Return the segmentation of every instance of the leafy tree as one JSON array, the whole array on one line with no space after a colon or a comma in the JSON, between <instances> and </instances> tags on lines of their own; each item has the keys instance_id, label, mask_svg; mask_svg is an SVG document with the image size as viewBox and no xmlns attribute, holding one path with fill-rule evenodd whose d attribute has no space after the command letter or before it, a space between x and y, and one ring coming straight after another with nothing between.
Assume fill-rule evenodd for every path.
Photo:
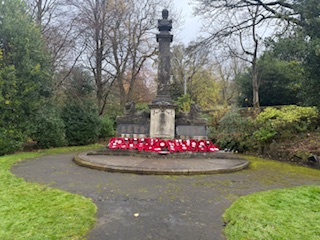
<instances>
[{"instance_id":1,"label":"leafy tree","mask_svg":"<svg viewBox=\"0 0 320 240\"><path fill-rule=\"evenodd\" d=\"M265 53L259 60L257 64L257 69L260 85L260 89L259 93L260 97L260 102L262 106L268 106L292 104L296 104L300 102L300 93L302 86L302 81L304 77L303 65L297 61L287 61L281 60L275 57L270 53ZM240 105L245 107L252 106L252 85L250 84L251 80L251 69L249 69L236 77L236 81L241 93L238 102Z\"/></svg>"},{"instance_id":2,"label":"leafy tree","mask_svg":"<svg viewBox=\"0 0 320 240\"><path fill-rule=\"evenodd\" d=\"M291 78L298 80L300 77L299 86L299 98L301 103L307 105L312 105L320 106L320 101L318 97L318 94L320 90L319 83L320 79L319 74L319 60L320 62L319 52L320 48L319 47L320 39L318 38L306 40L303 33L302 29L298 29L288 37L279 37L276 41L270 42L271 50L274 56L289 63L293 63L297 67L287 66L292 68L284 68L283 71L285 72L292 71ZM293 71L295 68L297 72Z\"/></svg>"},{"instance_id":3,"label":"leafy tree","mask_svg":"<svg viewBox=\"0 0 320 240\"><path fill-rule=\"evenodd\" d=\"M89 99L95 100L94 99L94 89L93 78L89 71L87 71L81 66L75 66L70 72L70 73L66 79L65 83L65 87L64 91L66 98L71 99L78 99L79 101L83 101Z\"/></svg>"},{"instance_id":4,"label":"leafy tree","mask_svg":"<svg viewBox=\"0 0 320 240\"><path fill-rule=\"evenodd\" d=\"M45 99L51 95L50 61L46 53L39 29L35 25L30 16L28 16L25 6L20 0L13 0L11 1L3 1L0 10L1 21L0 22L0 104L1 113L0 118L0 126L2 137L7 140L0 142L13 142L11 151L17 150L22 144L25 137L29 135L34 127L34 119L39 108Z\"/></svg>"},{"instance_id":5,"label":"leafy tree","mask_svg":"<svg viewBox=\"0 0 320 240\"><path fill-rule=\"evenodd\" d=\"M101 122L97 113L97 109L92 102L86 101L80 102L72 101L68 101L62 110L62 118L66 127L66 136L67 144L72 146L79 145L84 145L93 143L97 142L101 129Z\"/></svg>"},{"instance_id":6,"label":"leafy tree","mask_svg":"<svg viewBox=\"0 0 320 240\"><path fill-rule=\"evenodd\" d=\"M319 100L320 84L320 38L319 38L315 40L308 44L308 50L309 48L308 54L304 63L306 75L305 82L304 80L303 86L305 101L306 105L315 105L319 107L320 107L320 98Z\"/></svg>"},{"instance_id":7,"label":"leafy tree","mask_svg":"<svg viewBox=\"0 0 320 240\"><path fill-rule=\"evenodd\" d=\"M39 110L35 119L35 123L36 125L31 138L37 142L37 147L41 148L60 147L66 145L65 132L65 126L64 122L60 116L59 110L54 106L50 104L46 104L43 108Z\"/></svg>"},{"instance_id":8,"label":"leafy tree","mask_svg":"<svg viewBox=\"0 0 320 240\"><path fill-rule=\"evenodd\" d=\"M301 90L303 103L307 105L315 105L320 106L320 100L318 96L320 89L319 83L320 79L320 73L319 66L320 58L319 54L320 50L320 35L318 30L320 27L320 3L316 0L305 0L301 1L294 1L292 6L293 6L299 18L295 25L291 28L291 32L284 37L278 37L272 45L273 52L282 59L291 60L293 59L301 62L304 69L304 76Z\"/></svg>"},{"instance_id":9,"label":"leafy tree","mask_svg":"<svg viewBox=\"0 0 320 240\"><path fill-rule=\"evenodd\" d=\"M190 88L191 98L203 109L213 109L218 103L221 98L220 94L219 94L221 90L221 86L219 85L217 80L213 74L211 69L207 69L202 69L198 71L195 75L193 80L190 84Z\"/></svg>"},{"instance_id":10,"label":"leafy tree","mask_svg":"<svg viewBox=\"0 0 320 240\"><path fill-rule=\"evenodd\" d=\"M0 88L1 92L0 99L0 108L1 112L0 117L0 155L11 153L21 148L24 140L24 135L21 128L16 127L20 125L18 116L15 115L15 111L17 103L11 100L15 98L18 92L15 89L16 79L15 70L14 66L4 66L3 61L2 55L2 51L0 49Z\"/></svg>"},{"instance_id":11,"label":"leafy tree","mask_svg":"<svg viewBox=\"0 0 320 240\"><path fill-rule=\"evenodd\" d=\"M61 112L61 116L64 122L65 127L66 131L66 140L68 145L84 145L96 142L99 136L101 128L101 119L99 118L98 111L94 99L94 91L92 82L93 80L89 73L81 68L78 67L73 69L68 79L68 84L65 90L66 99Z\"/></svg>"},{"instance_id":12,"label":"leafy tree","mask_svg":"<svg viewBox=\"0 0 320 240\"><path fill-rule=\"evenodd\" d=\"M296 29L294 32L292 32L285 34L281 34L277 35L273 38L271 38L267 39L266 44L270 52L275 57L281 60L288 61L292 61L303 62L307 53L307 45L306 47L304 36L301 30Z\"/></svg>"}]
</instances>

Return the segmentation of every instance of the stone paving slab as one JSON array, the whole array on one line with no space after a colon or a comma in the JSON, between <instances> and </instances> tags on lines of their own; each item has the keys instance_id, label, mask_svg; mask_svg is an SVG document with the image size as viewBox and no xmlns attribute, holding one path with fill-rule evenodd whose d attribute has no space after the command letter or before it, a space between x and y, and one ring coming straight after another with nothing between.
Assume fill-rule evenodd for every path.
<instances>
[{"instance_id":1,"label":"stone paving slab","mask_svg":"<svg viewBox=\"0 0 320 240\"><path fill-rule=\"evenodd\" d=\"M147 174L162 175L184 175L207 174L221 173L238 171L248 167L249 163L248 161L244 159L231 157L229 158L201 159L193 158L183 159L175 158L177 159L156 158L147 158L135 156L101 155L91 155L90 152L84 152L75 156L74 160L78 165L100 170L112 172ZM225 155L227 158L229 155Z\"/></svg>"}]
</instances>

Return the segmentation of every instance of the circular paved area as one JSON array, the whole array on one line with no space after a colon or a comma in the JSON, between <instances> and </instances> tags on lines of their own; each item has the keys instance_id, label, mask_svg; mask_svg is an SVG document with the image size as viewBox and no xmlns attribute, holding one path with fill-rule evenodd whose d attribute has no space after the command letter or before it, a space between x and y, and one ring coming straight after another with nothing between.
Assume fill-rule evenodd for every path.
<instances>
[{"instance_id":1,"label":"circular paved area","mask_svg":"<svg viewBox=\"0 0 320 240\"><path fill-rule=\"evenodd\" d=\"M235 157L233 154L220 154L219 158L210 159L200 158L192 158L182 159L177 158L171 159L163 157L164 158L149 158L134 156L95 155L91 155L86 152L82 152L73 159L79 165L95 169L113 172L148 174L165 175L183 175L206 174L231 172L241 170L248 167L249 163L247 160Z\"/></svg>"},{"instance_id":2,"label":"circular paved area","mask_svg":"<svg viewBox=\"0 0 320 240\"><path fill-rule=\"evenodd\" d=\"M273 165L250 165L247 169L231 173L204 175L181 176L127 174L106 172L78 166L72 160L76 153L70 153L42 157L24 161L13 167L11 172L29 181L47 185L91 198L98 208L97 215L97 222L93 230L85 237L89 240L132 240L136 239L143 240L151 239L162 240L180 239L189 240L215 240L224 239L222 215L232 202L241 196L264 190L305 185L320 185L320 174L307 175L303 170L298 173L286 168L290 165L284 164L277 168ZM133 215L139 213L138 218Z\"/></svg>"}]
</instances>

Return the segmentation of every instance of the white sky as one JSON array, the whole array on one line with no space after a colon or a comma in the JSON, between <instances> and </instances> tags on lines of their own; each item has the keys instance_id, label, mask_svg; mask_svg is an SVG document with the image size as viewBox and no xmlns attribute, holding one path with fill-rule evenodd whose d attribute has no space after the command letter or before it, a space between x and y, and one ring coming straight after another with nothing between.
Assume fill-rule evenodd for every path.
<instances>
[{"instance_id":1,"label":"white sky","mask_svg":"<svg viewBox=\"0 0 320 240\"><path fill-rule=\"evenodd\" d=\"M192 2L189 0L173 0L174 6L176 8L177 12L181 12L182 16L184 19L180 28L181 29L178 33L177 36L174 36L174 39L181 41L186 44L187 44L191 41L196 39L196 37L200 35L200 30L202 25L201 23L201 19L198 17L193 16L192 11L192 5L188 2ZM173 28L175 26L173 21Z\"/></svg>"}]
</instances>

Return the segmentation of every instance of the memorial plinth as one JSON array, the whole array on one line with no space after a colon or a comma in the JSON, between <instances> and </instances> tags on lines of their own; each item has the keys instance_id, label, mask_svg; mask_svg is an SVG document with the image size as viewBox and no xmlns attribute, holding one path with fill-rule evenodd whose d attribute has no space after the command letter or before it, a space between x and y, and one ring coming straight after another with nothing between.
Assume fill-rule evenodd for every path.
<instances>
[{"instance_id":1,"label":"memorial plinth","mask_svg":"<svg viewBox=\"0 0 320 240\"><path fill-rule=\"evenodd\" d=\"M168 104L165 102L157 102L157 103L149 105L150 111L151 109L150 118L150 137L153 138L170 139L174 139L175 137L175 110L176 106L172 104Z\"/></svg>"}]
</instances>

